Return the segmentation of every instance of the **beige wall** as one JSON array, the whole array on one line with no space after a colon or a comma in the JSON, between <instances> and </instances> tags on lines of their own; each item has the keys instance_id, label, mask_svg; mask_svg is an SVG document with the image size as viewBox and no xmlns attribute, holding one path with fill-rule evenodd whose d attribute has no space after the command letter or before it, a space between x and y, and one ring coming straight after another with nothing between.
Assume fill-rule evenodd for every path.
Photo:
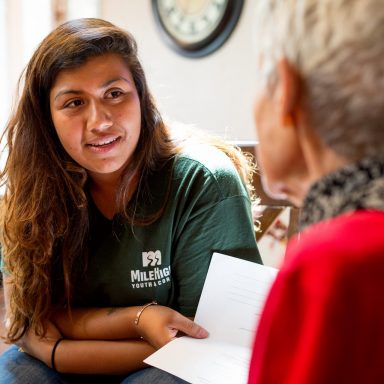
<instances>
[{"instance_id":1,"label":"beige wall","mask_svg":"<svg viewBox=\"0 0 384 384\"><path fill-rule=\"evenodd\" d=\"M172 51L161 38L155 24L151 7L151 0L100 0L101 8L99 15L132 32L138 42L140 56L147 74L149 85L163 113L170 119L192 124L232 140L255 140L252 113L255 80L253 68L255 64L252 47L254 43L252 28L252 10L256 0L245 0L243 12L234 32L226 43L216 52L204 58L198 59L185 58ZM1 100L3 108L1 112L3 124L13 97L17 79L36 45L50 29L50 9L41 5L48 0L4 0L8 7L6 25L8 36L8 48L5 54L9 72L2 80ZM33 13L29 8L39 3L39 17L28 17ZM6 47L2 47L3 53Z\"/></svg>"},{"instance_id":2,"label":"beige wall","mask_svg":"<svg viewBox=\"0 0 384 384\"><path fill-rule=\"evenodd\" d=\"M243 12L235 30L227 42L217 51L211 55L200 59L193 59L185 58L172 51L160 37L153 18L150 0L103 0L101 12L102 17L130 31L138 41L140 57L146 71L150 87L161 109L170 119L194 124L200 127L222 135L231 140L255 140L252 112L253 94L255 80L253 68L255 61L252 54L252 45L254 41L252 35L252 10L256 0L245 0Z\"/></svg>"}]
</instances>

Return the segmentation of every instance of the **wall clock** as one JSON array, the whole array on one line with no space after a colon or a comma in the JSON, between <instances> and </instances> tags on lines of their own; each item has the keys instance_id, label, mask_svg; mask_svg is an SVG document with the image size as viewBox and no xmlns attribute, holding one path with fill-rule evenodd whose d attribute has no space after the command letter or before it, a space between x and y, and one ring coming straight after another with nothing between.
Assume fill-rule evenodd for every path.
<instances>
[{"instance_id":1,"label":"wall clock","mask_svg":"<svg viewBox=\"0 0 384 384\"><path fill-rule=\"evenodd\" d=\"M244 0L152 0L152 6L154 17L162 35L168 44L180 54L190 57L203 57L217 50L228 38L234 29L239 19L243 5Z\"/></svg>"}]
</instances>

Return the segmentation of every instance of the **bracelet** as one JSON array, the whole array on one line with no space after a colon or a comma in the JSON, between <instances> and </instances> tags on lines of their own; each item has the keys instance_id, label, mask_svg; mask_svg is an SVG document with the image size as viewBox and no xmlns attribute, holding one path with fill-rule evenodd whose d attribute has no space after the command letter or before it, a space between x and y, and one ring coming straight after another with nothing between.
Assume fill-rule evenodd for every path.
<instances>
[{"instance_id":1,"label":"bracelet","mask_svg":"<svg viewBox=\"0 0 384 384\"><path fill-rule=\"evenodd\" d=\"M157 305L157 302L155 301L153 301L145 305L137 312L136 317L133 324L138 325L140 318L144 310L148 307L152 305Z\"/></svg>"},{"instance_id":2,"label":"bracelet","mask_svg":"<svg viewBox=\"0 0 384 384\"><path fill-rule=\"evenodd\" d=\"M64 340L64 338L59 338L55 343L52 350L51 357L51 367L54 371L58 371L56 370L55 361L55 353L58 346L60 342Z\"/></svg>"}]
</instances>

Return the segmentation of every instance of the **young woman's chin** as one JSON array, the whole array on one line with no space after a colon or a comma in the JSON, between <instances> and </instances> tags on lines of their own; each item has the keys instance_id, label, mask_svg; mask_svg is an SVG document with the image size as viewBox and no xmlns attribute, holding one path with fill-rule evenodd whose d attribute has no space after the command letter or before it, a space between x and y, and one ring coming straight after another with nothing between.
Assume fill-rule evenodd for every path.
<instances>
[{"instance_id":1,"label":"young woman's chin","mask_svg":"<svg viewBox=\"0 0 384 384\"><path fill-rule=\"evenodd\" d=\"M110 176L114 178L121 173L126 166L128 162L129 161L124 161L126 162L112 163L107 163L98 165L96 164L88 164L84 166L88 174L91 178L96 177L108 178L108 176Z\"/></svg>"}]
</instances>

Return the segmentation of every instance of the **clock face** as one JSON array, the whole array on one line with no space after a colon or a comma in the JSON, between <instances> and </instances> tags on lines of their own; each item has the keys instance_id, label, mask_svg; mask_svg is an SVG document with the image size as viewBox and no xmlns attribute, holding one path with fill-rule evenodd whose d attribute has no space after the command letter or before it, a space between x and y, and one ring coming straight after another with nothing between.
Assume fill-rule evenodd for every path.
<instances>
[{"instance_id":1,"label":"clock face","mask_svg":"<svg viewBox=\"0 0 384 384\"><path fill-rule=\"evenodd\" d=\"M180 53L187 56L196 57L204 56L212 52L221 46L226 40L234 28L240 15L243 1L235 0L152 0L152 4L155 18L160 29L167 42Z\"/></svg>"}]
</instances>

